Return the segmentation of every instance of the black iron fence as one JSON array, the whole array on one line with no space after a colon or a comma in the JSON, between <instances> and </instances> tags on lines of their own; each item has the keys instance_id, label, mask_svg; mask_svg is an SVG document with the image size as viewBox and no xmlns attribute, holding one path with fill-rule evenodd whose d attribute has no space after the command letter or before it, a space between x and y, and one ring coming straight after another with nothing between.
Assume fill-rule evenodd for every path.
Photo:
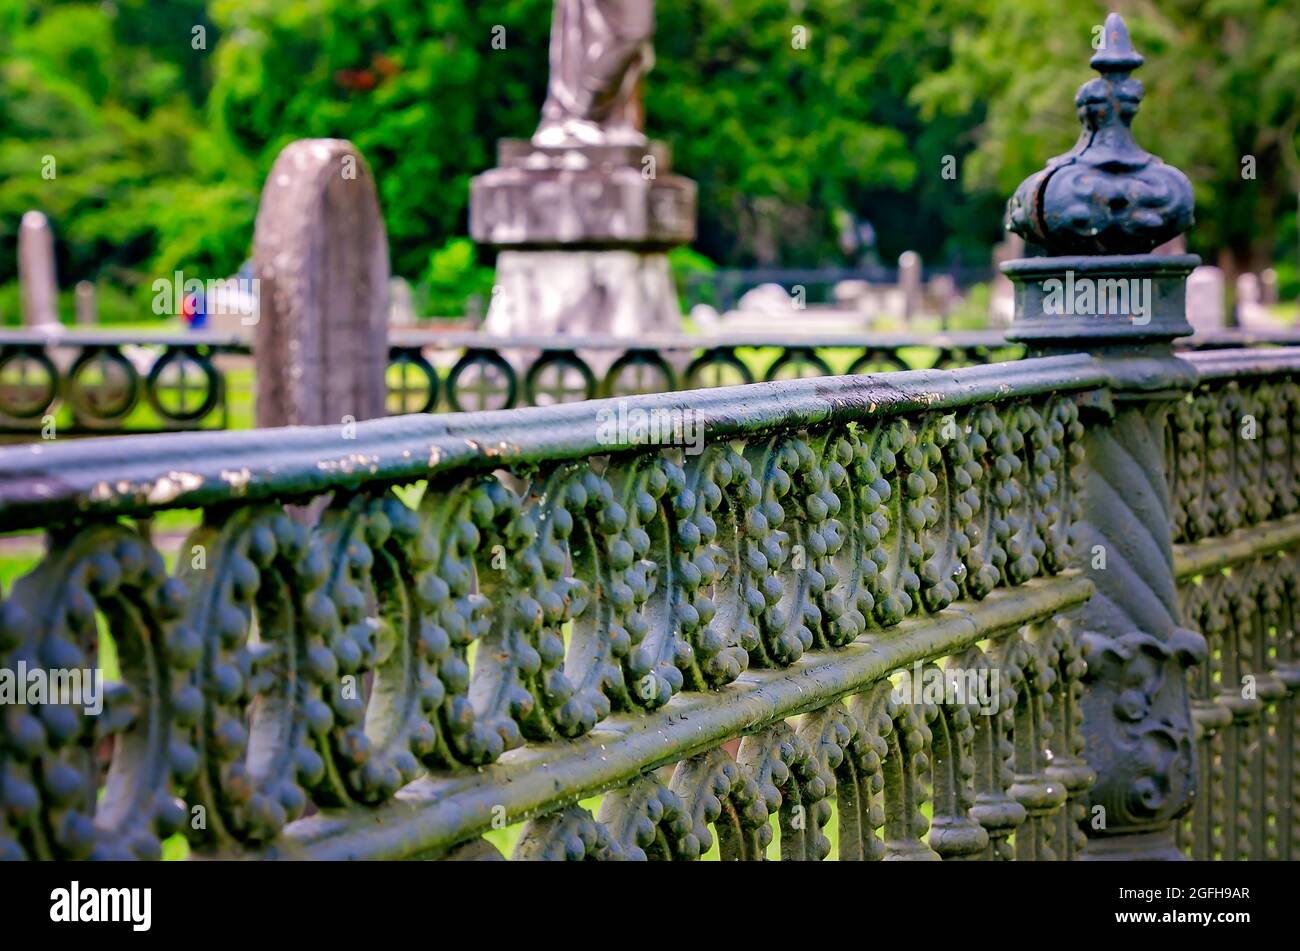
<instances>
[{"instance_id":1,"label":"black iron fence","mask_svg":"<svg viewBox=\"0 0 1300 951\"><path fill-rule=\"evenodd\" d=\"M390 414L490 410L830 375L893 372L910 369L949 369L1019 358L1025 349L996 330L930 334L791 335L749 334L648 337L635 342L613 337L496 337L478 333L400 330L390 334L387 409ZM72 435L181 431L251 425L253 361L249 342L215 333L135 334L71 331L54 336L32 332L0 331L0 433L18 436L48 432ZM1182 348L1270 346L1300 343L1300 332L1250 333L1227 331L1181 341Z\"/></svg>"}]
</instances>

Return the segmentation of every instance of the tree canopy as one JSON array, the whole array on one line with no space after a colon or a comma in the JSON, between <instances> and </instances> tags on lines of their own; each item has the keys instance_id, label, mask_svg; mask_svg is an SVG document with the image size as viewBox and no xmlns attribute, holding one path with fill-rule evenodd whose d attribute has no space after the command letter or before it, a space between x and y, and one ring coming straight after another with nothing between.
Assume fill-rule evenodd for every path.
<instances>
[{"instance_id":1,"label":"tree canopy","mask_svg":"<svg viewBox=\"0 0 1300 951\"><path fill-rule=\"evenodd\" d=\"M281 147L301 137L348 137L370 161L380 189L396 272L446 288L481 264L465 243L469 178L493 165L497 139L530 136L545 92L551 0L118 0L112 4L0 0L0 229L11 240L24 210L47 212L59 236L61 281L103 277L132 287L179 268L207 275L230 273L247 257L261 183ZM675 169L700 183L699 252L721 264L839 265L852 253L840 238L853 222L870 221L886 261L909 248L936 262L987 263L1005 199L1019 181L1077 137L1072 94L1091 74L1086 65L1105 4L1056 0L915 0L657 0L656 63L645 90L648 133L672 145ZM1236 267L1257 267L1282 257L1294 272L1300 102L1300 22L1290 0L1146 0L1119 5L1147 62L1139 74L1148 92L1135 126L1140 144L1184 169L1197 187L1197 222L1190 248ZM14 280L14 255L0 255L0 284Z\"/></svg>"}]
</instances>

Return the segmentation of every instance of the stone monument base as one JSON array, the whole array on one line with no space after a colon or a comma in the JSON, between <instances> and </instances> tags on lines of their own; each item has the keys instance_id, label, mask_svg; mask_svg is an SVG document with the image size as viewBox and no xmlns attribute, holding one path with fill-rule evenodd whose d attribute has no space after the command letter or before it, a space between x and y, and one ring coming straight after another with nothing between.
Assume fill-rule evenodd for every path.
<instances>
[{"instance_id":1,"label":"stone monument base","mask_svg":"<svg viewBox=\"0 0 1300 951\"><path fill-rule=\"evenodd\" d=\"M681 331L681 313L666 253L629 250L521 250L500 252L492 301L483 327L487 332L499 335L593 335L638 336L650 333L675 333Z\"/></svg>"},{"instance_id":2,"label":"stone monument base","mask_svg":"<svg viewBox=\"0 0 1300 951\"><path fill-rule=\"evenodd\" d=\"M520 140L502 140L498 145L498 165L471 180L470 233L477 242L499 248L640 248L662 250L694 240L696 194L694 182L670 173L671 155L664 143L647 142L645 146L596 146L544 147Z\"/></svg>"},{"instance_id":3,"label":"stone monument base","mask_svg":"<svg viewBox=\"0 0 1300 951\"><path fill-rule=\"evenodd\" d=\"M498 249L496 283L484 330L497 335L610 335L634 337L652 333L673 333L681 330L681 315L665 252L694 239L695 183L670 173L671 154L664 144L547 147L520 140L503 140L499 145L499 166L475 178L471 186L470 232L475 241Z\"/></svg>"}]
</instances>

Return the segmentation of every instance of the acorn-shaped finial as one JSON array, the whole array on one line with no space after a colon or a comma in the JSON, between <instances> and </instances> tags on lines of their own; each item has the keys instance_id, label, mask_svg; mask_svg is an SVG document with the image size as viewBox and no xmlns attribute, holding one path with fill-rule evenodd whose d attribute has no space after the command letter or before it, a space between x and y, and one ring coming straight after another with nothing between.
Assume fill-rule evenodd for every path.
<instances>
[{"instance_id":1,"label":"acorn-shaped finial","mask_svg":"<svg viewBox=\"0 0 1300 951\"><path fill-rule=\"evenodd\" d=\"M1074 100L1083 131L1072 150L1049 160L1045 168L1023 181L1007 205L1006 227L1052 254L1142 254L1185 231L1193 222L1193 194L1185 174L1138 147L1130 127L1143 96L1143 85L1130 75L1144 60L1134 49L1125 22L1113 12L1106 18L1102 44L1089 63L1101 75L1081 86Z\"/></svg>"}]
</instances>

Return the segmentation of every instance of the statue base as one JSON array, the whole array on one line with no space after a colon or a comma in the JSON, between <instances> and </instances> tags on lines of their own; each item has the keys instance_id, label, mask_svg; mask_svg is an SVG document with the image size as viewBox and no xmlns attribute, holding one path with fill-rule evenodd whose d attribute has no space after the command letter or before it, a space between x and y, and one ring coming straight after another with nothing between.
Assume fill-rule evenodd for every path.
<instances>
[{"instance_id":1,"label":"statue base","mask_svg":"<svg viewBox=\"0 0 1300 951\"><path fill-rule=\"evenodd\" d=\"M629 250L504 250L498 255L496 283L484 330L495 335L609 335L633 337L651 333L676 333L681 331L681 312L666 253Z\"/></svg>"},{"instance_id":2,"label":"statue base","mask_svg":"<svg viewBox=\"0 0 1300 951\"><path fill-rule=\"evenodd\" d=\"M523 140L502 140L498 147L499 167L476 177L471 184L470 234L477 242L498 248L497 279L484 329L493 334L604 334L633 337L650 333L681 331L681 314L665 251L694 239L696 188L691 180L669 174L671 154L663 143L545 147Z\"/></svg>"},{"instance_id":3,"label":"statue base","mask_svg":"<svg viewBox=\"0 0 1300 951\"><path fill-rule=\"evenodd\" d=\"M670 174L670 154L666 144L624 145L538 146L526 140L502 140L498 146L498 166L474 178L471 183L470 232L476 242L500 248L630 248L663 250L692 241L695 235L696 187L691 180Z\"/></svg>"}]
</instances>

